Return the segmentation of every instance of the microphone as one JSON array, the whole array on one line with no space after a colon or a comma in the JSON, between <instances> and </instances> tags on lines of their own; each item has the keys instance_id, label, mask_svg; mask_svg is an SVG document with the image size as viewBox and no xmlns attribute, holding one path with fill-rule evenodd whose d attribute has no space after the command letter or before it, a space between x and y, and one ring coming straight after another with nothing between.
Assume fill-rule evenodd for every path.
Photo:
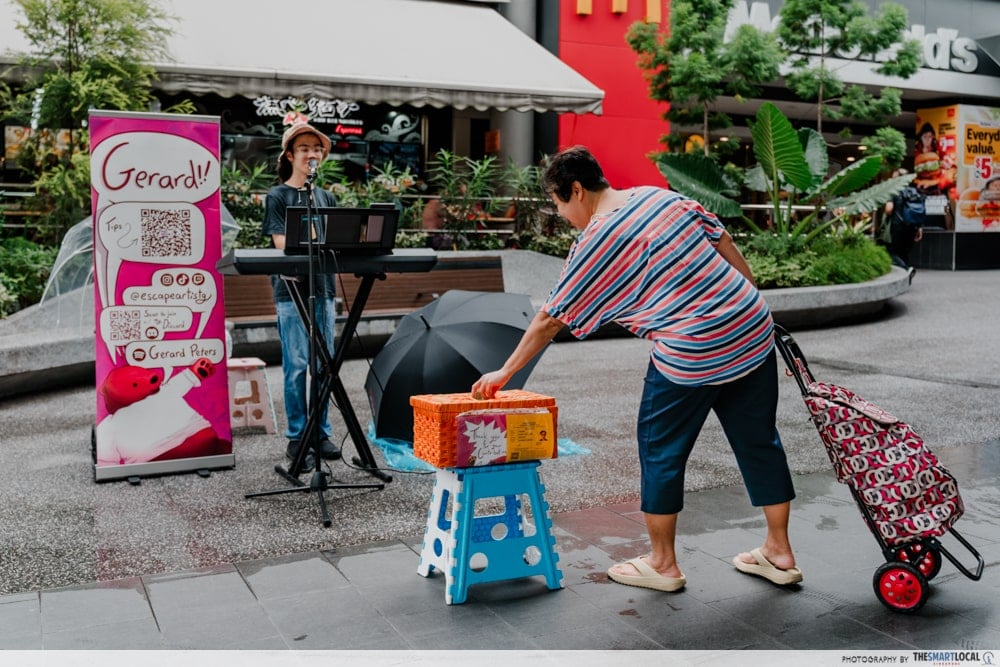
<instances>
[{"instance_id":1,"label":"microphone","mask_svg":"<svg viewBox=\"0 0 1000 667\"><path fill-rule=\"evenodd\" d=\"M318 162L315 158L311 158L308 162L308 175L307 180L311 183L315 179L317 171Z\"/></svg>"}]
</instances>

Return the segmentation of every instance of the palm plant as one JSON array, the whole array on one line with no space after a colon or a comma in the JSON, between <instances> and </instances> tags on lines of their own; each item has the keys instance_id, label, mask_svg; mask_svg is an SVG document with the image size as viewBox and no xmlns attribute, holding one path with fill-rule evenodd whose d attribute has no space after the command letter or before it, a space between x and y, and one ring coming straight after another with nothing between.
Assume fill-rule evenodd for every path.
<instances>
[{"instance_id":1,"label":"palm plant","mask_svg":"<svg viewBox=\"0 0 1000 667\"><path fill-rule=\"evenodd\" d=\"M882 158L875 154L831 175L827 145L820 134L812 128L794 129L789 121L773 103L764 103L759 109L750 127L757 164L744 172L742 185L753 191L764 193L769 200L771 225L768 232L793 238L802 237L807 244L831 227L852 217L881 207L907 184L908 176L892 178L870 185L882 170ZM764 231L742 212L738 201L739 185L713 160L697 154L667 154L658 157L658 166L673 189L698 201L708 210L723 218L739 218L756 232ZM802 205L810 207L803 214Z\"/></svg>"},{"instance_id":2,"label":"palm plant","mask_svg":"<svg viewBox=\"0 0 1000 667\"><path fill-rule=\"evenodd\" d=\"M766 193L770 200L773 232L794 239L802 235L806 245L831 227L862 213L868 212L882 206L911 179L904 176L889 179L869 185L879 174L882 168L882 157L875 155L865 158L831 175L827 145L820 133L813 128L801 128L797 131L775 105L765 102L758 111L755 122L750 124L754 154L759 163L746 172L744 184L751 190ZM795 207L801 203L812 207L808 212L796 211Z\"/></svg>"}]
</instances>

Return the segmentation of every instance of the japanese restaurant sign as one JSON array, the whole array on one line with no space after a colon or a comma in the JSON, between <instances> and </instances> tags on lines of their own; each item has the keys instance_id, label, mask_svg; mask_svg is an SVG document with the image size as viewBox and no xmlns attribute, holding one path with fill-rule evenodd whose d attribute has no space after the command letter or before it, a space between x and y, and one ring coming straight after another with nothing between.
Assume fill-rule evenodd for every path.
<instances>
[{"instance_id":1,"label":"japanese restaurant sign","mask_svg":"<svg viewBox=\"0 0 1000 667\"><path fill-rule=\"evenodd\" d=\"M95 480L234 465L226 364L224 312L221 280L214 267L221 254L220 149L219 121L214 117L128 112L92 111L90 117L92 203L94 236L97 407L94 438Z\"/></svg>"}]
</instances>

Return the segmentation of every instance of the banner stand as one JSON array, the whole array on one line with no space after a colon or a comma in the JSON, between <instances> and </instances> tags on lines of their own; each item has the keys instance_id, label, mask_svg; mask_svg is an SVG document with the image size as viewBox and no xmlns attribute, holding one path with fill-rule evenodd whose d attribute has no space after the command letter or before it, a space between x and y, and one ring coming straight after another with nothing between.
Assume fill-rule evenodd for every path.
<instances>
[{"instance_id":1,"label":"banner stand","mask_svg":"<svg viewBox=\"0 0 1000 667\"><path fill-rule=\"evenodd\" d=\"M92 207L94 224L95 351L96 421L91 440L95 482L124 478L135 484L144 476L193 471L206 476L211 469L235 467L229 405L222 278L214 267L221 256L221 178L219 117L91 110L90 117Z\"/></svg>"}]
</instances>

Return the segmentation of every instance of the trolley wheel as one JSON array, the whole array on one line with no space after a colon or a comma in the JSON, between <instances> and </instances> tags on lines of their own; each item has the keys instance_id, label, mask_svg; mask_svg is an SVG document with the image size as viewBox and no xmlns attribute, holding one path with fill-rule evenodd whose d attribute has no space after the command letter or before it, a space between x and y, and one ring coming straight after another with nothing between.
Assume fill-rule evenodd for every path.
<instances>
[{"instance_id":1,"label":"trolley wheel","mask_svg":"<svg viewBox=\"0 0 1000 667\"><path fill-rule=\"evenodd\" d=\"M901 547L896 553L896 561L913 564L929 582L940 572L942 564L942 557L939 550L920 542Z\"/></svg>"},{"instance_id":2,"label":"trolley wheel","mask_svg":"<svg viewBox=\"0 0 1000 667\"><path fill-rule=\"evenodd\" d=\"M929 592L929 585L927 580L917 567L908 563L890 562L882 565L877 569L873 578L873 585L875 594L882 603L891 610L902 613L912 613L918 611L926 602Z\"/></svg>"}]
</instances>

